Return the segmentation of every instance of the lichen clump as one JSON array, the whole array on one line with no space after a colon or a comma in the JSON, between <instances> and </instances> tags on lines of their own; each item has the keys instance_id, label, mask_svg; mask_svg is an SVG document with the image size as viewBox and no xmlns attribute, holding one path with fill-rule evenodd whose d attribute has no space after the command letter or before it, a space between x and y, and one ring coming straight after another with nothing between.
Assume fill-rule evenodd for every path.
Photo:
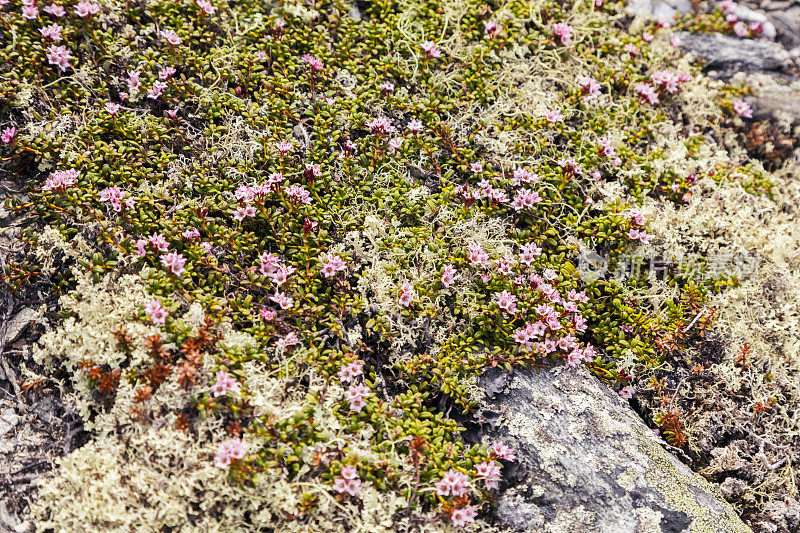
<instances>
[{"instance_id":1,"label":"lichen clump","mask_svg":"<svg viewBox=\"0 0 800 533\"><path fill-rule=\"evenodd\" d=\"M40 364L67 367L72 377L72 396L95 440L65 459L59 475L42 489L36 512L43 526L159 529L186 524L198 529L257 528L335 530L460 527L479 522L515 453L501 441L481 445L464 442L458 417L469 417L482 399L476 382L484 369L586 365L618 390L630 383L632 368L653 369L665 362L664 341L707 296L735 284L735 279L668 274L675 294L666 313L636 295L657 283L645 274L625 280L587 275L579 259L588 252L603 255L610 273L626 253L652 244L651 223L640 207L645 198L681 208L703 179L765 193L771 185L758 165L734 160L707 135L729 127L738 91L710 82L670 44L670 30L640 20L623 31L619 5L592 3L383 0L364 4L174 1L38 4L12 1L3 8L2 120L11 124L3 150L17 175L29 180L29 199L14 199L9 208L34 212L49 229L22 236L36 250L53 255L45 270L21 262L63 294L63 323L43 339L37 355ZM7 281L15 291L36 277L16 276Z\"/></svg>"}]
</instances>

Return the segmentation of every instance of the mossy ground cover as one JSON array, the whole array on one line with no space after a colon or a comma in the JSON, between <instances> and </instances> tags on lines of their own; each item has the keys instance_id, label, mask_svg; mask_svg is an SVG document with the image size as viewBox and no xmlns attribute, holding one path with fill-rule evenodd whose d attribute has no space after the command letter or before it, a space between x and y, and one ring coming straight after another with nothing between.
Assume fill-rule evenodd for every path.
<instances>
[{"instance_id":1,"label":"mossy ground cover","mask_svg":"<svg viewBox=\"0 0 800 533\"><path fill-rule=\"evenodd\" d=\"M31 255L5 268L5 284L14 295L36 284L62 296L59 328L46 335L36 353L41 372L67 371L64 391L78 407L94 440L65 463L64 473L43 490L37 514L43 525L159 528L166 526L340 529L463 526L485 517L514 453L501 442L464 443L462 422L481 405L478 378L484 369L586 365L622 394L673 400L682 387L658 372L701 339L713 320L705 300L738 283L734 277L665 270L659 278L648 271L623 279L585 276L579 259L591 251L615 271L635 249L652 245L644 199L680 207L690 201L697 182L731 183L757 195L769 195L772 185L758 164L731 158L713 139L730 128L743 90L712 83L672 47L668 28L626 19L617 3L410 1L288 3L187 1L24 4L12 0L2 10L2 121L10 127L2 154L8 171L28 184L28 196L9 201L9 210L34 213L44 228L23 233ZM682 413L668 402L646 414L673 446L687 446ZM643 295L659 283L676 292L660 310ZM639 391L640 376L653 376L651 391ZM144 513L129 495L154 504ZM156 479L166 492L151 493Z\"/></svg>"}]
</instances>

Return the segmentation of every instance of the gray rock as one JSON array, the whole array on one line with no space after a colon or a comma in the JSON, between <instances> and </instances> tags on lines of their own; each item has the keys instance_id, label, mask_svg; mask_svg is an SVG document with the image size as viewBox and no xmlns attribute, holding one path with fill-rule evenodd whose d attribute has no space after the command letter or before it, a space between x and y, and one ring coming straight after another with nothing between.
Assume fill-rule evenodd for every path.
<instances>
[{"instance_id":1,"label":"gray rock","mask_svg":"<svg viewBox=\"0 0 800 533\"><path fill-rule=\"evenodd\" d=\"M749 6L765 13L767 17L774 25L777 31L777 39L788 47L800 47L800 0L743 0Z\"/></svg>"},{"instance_id":2,"label":"gray rock","mask_svg":"<svg viewBox=\"0 0 800 533\"><path fill-rule=\"evenodd\" d=\"M753 118L759 120L770 120L788 118L793 125L800 125L800 94L789 87L775 84L770 87L763 87L759 89L753 97L746 98L753 110Z\"/></svg>"},{"instance_id":3,"label":"gray rock","mask_svg":"<svg viewBox=\"0 0 800 533\"><path fill-rule=\"evenodd\" d=\"M704 531L729 533L750 531L731 506L720 497L712 486L662 447L659 440L627 404L584 369L574 370L515 373L505 391L487 402L484 410L494 414L490 426L472 433L473 438L491 437L503 439L517 451L517 461L508 465L507 477L519 481L499 495L495 515L498 524L514 531L571 532L641 532L670 533ZM484 382L494 388L500 381L489 374Z\"/></svg>"},{"instance_id":4,"label":"gray rock","mask_svg":"<svg viewBox=\"0 0 800 533\"><path fill-rule=\"evenodd\" d=\"M642 16L655 20L672 20L677 13L688 14L693 11L691 0L631 0L628 5L629 10L635 15Z\"/></svg>"},{"instance_id":5,"label":"gray rock","mask_svg":"<svg viewBox=\"0 0 800 533\"><path fill-rule=\"evenodd\" d=\"M739 72L759 72L782 73L788 71L792 63L790 54L778 44L765 40L743 39L725 36L717 33L711 34L692 34L685 32L678 33L682 43L681 47L706 61L706 69L717 71L716 76L722 78L729 78Z\"/></svg>"},{"instance_id":6,"label":"gray rock","mask_svg":"<svg viewBox=\"0 0 800 533\"><path fill-rule=\"evenodd\" d=\"M19 422L20 417L13 408L9 408L0 413L0 437L4 436L7 433L13 429Z\"/></svg>"}]
</instances>

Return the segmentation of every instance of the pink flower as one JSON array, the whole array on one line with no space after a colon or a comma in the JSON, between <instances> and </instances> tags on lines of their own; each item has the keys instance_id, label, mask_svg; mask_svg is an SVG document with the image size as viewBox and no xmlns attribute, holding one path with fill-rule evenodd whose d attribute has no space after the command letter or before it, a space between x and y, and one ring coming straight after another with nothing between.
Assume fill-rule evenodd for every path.
<instances>
[{"instance_id":1,"label":"pink flower","mask_svg":"<svg viewBox=\"0 0 800 533\"><path fill-rule=\"evenodd\" d=\"M99 13L100 9L100 6L91 2L85 1L81 1L76 5L75 12L79 17L83 18Z\"/></svg>"},{"instance_id":2,"label":"pink flower","mask_svg":"<svg viewBox=\"0 0 800 533\"><path fill-rule=\"evenodd\" d=\"M264 321L269 322L275 319L276 314L275 311L264 308L260 310L260 316Z\"/></svg>"},{"instance_id":3,"label":"pink flower","mask_svg":"<svg viewBox=\"0 0 800 533\"><path fill-rule=\"evenodd\" d=\"M747 37L749 33L748 27L743 21L739 21L734 24L733 30L738 37Z\"/></svg>"},{"instance_id":4,"label":"pink flower","mask_svg":"<svg viewBox=\"0 0 800 533\"><path fill-rule=\"evenodd\" d=\"M185 239L190 240L198 240L200 237L200 233L198 229L196 228L192 228L183 232L182 235Z\"/></svg>"},{"instance_id":5,"label":"pink flower","mask_svg":"<svg viewBox=\"0 0 800 533\"><path fill-rule=\"evenodd\" d=\"M403 142L403 138L398 137L390 140L388 144L389 148L388 149L388 153L393 154L401 147Z\"/></svg>"},{"instance_id":6,"label":"pink flower","mask_svg":"<svg viewBox=\"0 0 800 533\"><path fill-rule=\"evenodd\" d=\"M337 255L323 253L320 257L322 268L321 272L325 278L329 278L333 276L338 272L346 270L347 267L341 258Z\"/></svg>"},{"instance_id":7,"label":"pink flower","mask_svg":"<svg viewBox=\"0 0 800 533\"><path fill-rule=\"evenodd\" d=\"M52 172L46 180L42 190L45 191L50 191L59 189L74 185L79 175L78 171L74 169L67 169L69 170L56 171Z\"/></svg>"},{"instance_id":8,"label":"pink flower","mask_svg":"<svg viewBox=\"0 0 800 533\"><path fill-rule=\"evenodd\" d=\"M311 67L314 72L320 71L324 68L324 64L321 60L310 54L305 54L300 58Z\"/></svg>"},{"instance_id":9,"label":"pink flower","mask_svg":"<svg viewBox=\"0 0 800 533\"><path fill-rule=\"evenodd\" d=\"M257 212L256 208L252 205L242 206L237 206L236 211L233 216L233 219L239 222L243 222L244 218L255 217Z\"/></svg>"},{"instance_id":10,"label":"pink flower","mask_svg":"<svg viewBox=\"0 0 800 533\"><path fill-rule=\"evenodd\" d=\"M198 7L207 15L213 15L215 12L215 7L207 0L195 0Z\"/></svg>"},{"instance_id":11,"label":"pink flower","mask_svg":"<svg viewBox=\"0 0 800 533\"><path fill-rule=\"evenodd\" d=\"M363 364L358 361L353 361L342 366L338 373L338 376L342 382L351 382L355 378L363 374Z\"/></svg>"},{"instance_id":12,"label":"pink flower","mask_svg":"<svg viewBox=\"0 0 800 533\"><path fill-rule=\"evenodd\" d=\"M676 34L674 35L673 35L670 41L670 43L673 48L679 48L683 43L682 39Z\"/></svg>"},{"instance_id":13,"label":"pink flower","mask_svg":"<svg viewBox=\"0 0 800 533\"><path fill-rule=\"evenodd\" d=\"M516 212L524 208L533 208L538 203L542 201L541 196L536 192L525 189L521 189L516 195L511 205Z\"/></svg>"},{"instance_id":14,"label":"pink flower","mask_svg":"<svg viewBox=\"0 0 800 533\"><path fill-rule=\"evenodd\" d=\"M622 388L619 393L622 398L626 399L630 399L633 397L634 391L635 393L634 388L630 386L625 386L627 387Z\"/></svg>"},{"instance_id":15,"label":"pink flower","mask_svg":"<svg viewBox=\"0 0 800 533\"><path fill-rule=\"evenodd\" d=\"M58 18L63 17L66 13L65 8L59 5L53 3L42 10Z\"/></svg>"},{"instance_id":16,"label":"pink flower","mask_svg":"<svg viewBox=\"0 0 800 533\"><path fill-rule=\"evenodd\" d=\"M240 383L231 375L227 371L216 371L216 381L211 390L213 393L214 397L224 396L229 391L238 392L240 388Z\"/></svg>"},{"instance_id":17,"label":"pink flower","mask_svg":"<svg viewBox=\"0 0 800 533\"><path fill-rule=\"evenodd\" d=\"M275 271L268 275L277 286L281 286L288 281L288 276L295 272L296 270L294 267L285 265L280 265Z\"/></svg>"},{"instance_id":18,"label":"pink flower","mask_svg":"<svg viewBox=\"0 0 800 533\"><path fill-rule=\"evenodd\" d=\"M487 489L496 489L501 478L501 465L493 461L483 462L476 466L476 472L478 476L484 478L485 484Z\"/></svg>"},{"instance_id":19,"label":"pink flower","mask_svg":"<svg viewBox=\"0 0 800 533\"><path fill-rule=\"evenodd\" d=\"M370 395L371 393L370 389L365 384L359 384L357 385L351 385L345 394L350 404L350 409L356 412L360 412L366 405L364 398Z\"/></svg>"},{"instance_id":20,"label":"pink flower","mask_svg":"<svg viewBox=\"0 0 800 533\"><path fill-rule=\"evenodd\" d=\"M416 119L412 119L407 126L408 131L412 133L413 135L417 135L423 130L423 126L422 122Z\"/></svg>"},{"instance_id":21,"label":"pink flower","mask_svg":"<svg viewBox=\"0 0 800 533\"><path fill-rule=\"evenodd\" d=\"M527 265L529 265L534 262L536 257L540 255L543 249L535 244L537 243L530 243L522 246L522 251L520 255L520 261Z\"/></svg>"},{"instance_id":22,"label":"pink flower","mask_svg":"<svg viewBox=\"0 0 800 533\"><path fill-rule=\"evenodd\" d=\"M147 238L151 246L156 249L163 252L168 250L169 244L164 237L164 236L158 233L155 233Z\"/></svg>"},{"instance_id":23,"label":"pink flower","mask_svg":"<svg viewBox=\"0 0 800 533\"><path fill-rule=\"evenodd\" d=\"M434 43L430 41L422 41L421 47L425 52L428 57L433 58L437 58L441 57L442 53L440 49L436 47Z\"/></svg>"},{"instance_id":24,"label":"pink flower","mask_svg":"<svg viewBox=\"0 0 800 533\"><path fill-rule=\"evenodd\" d=\"M467 260L471 263L481 267L485 268L489 266L489 256L478 243L471 243L468 247L468 255Z\"/></svg>"},{"instance_id":25,"label":"pink flower","mask_svg":"<svg viewBox=\"0 0 800 533\"><path fill-rule=\"evenodd\" d=\"M381 116L376 118L372 120L365 125L371 129L372 133L378 136L382 136L396 131L390 120L386 118Z\"/></svg>"},{"instance_id":26,"label":"pink flower","mask_svg":"<svg viewBox=\"0 0 800 533\"><path fill-rule=\"evenodd\" d=\"M438 495L443 496L447 496L452 495L457 497L465 495L470 487L469 478L461 472L451 468L448 472L445 473L442 479L434 484Z\"/></svg>"},{"instance_id":27,"label":"pink flower","mask_svg":"<svg viewBox=\"0 0 800 533\"><path fill-rule=\"evenodd\" d=\"M47 55L49 64L58 66L62 72L67 70L69 65L69 61L72 57L71 52L66 47L62 46L51 45L48 49Z\"/></svg>"},{"instance_id":28,"label":"pink flower","mask_svg":"<svg viewBox=\"0 0 800 533\"><path fill-rule=\"evenodd\" d=\"M500 34L501 30L499 23L493 20L483 21L484 27L484 32L487 37L491 39L495 38Z\"/></svg>"},{"instance_id":29,"label":"pink flower","mask_svg":"<svg viewBox=\"0 0 800 533\"><path fill-rule=\"evenodd\" d=\"M455 276L456 270L452 265L445 265L442 270L441 282L444 287L449 287L453 285Z\"/></svg>"},{"instance_id":30,"label":"pink flower","mask_svg":"<svg viewBox=\"0 0 800 533\"><path fill-rule=\"evenodd\" d=\"M281 140L281 141L275 144L275 146L281 156L285 156L292 148L292 143L285 140Z\"/></svg>"},{"instance_id":31,"label":"pink flower","mask_svg":"<svg viewBox=\"0 0 800 533\"><path fill-rule=\"evenodd\" d=\"M104 107L107 113L108 112L111 116L116 115L119 111L121 107L120 105L115 103L109 102L107 102Z\"/></svg>"},{"instance_id":32,"label":"pink flower","mask_svg":"<svg viewBox=\"0 0 800 533\"><path fill-rule=\"evenodd\" d=\"M16 128L12 126L13 127L6 127L0 135L0 140L5 144L10 144L16 134Z\"/></svg>"},{"instance_id":33,"label":"pink flower","mask_svg":"<svg viewBox=\"0 0 800 533\"><path fill-rule=\"evenodd\" d=\"M552 35L559 37L561 42L563 46L569 45L572 41L573 33L573 29L570 25L565 22L561 22L552 24Z\"/></svg>"},{"instance_id":34,"label":"pink flower","mask_svg":"<svg viewBox=\"0 0 800 533\"><path fill-rule=\"evenodd\" d=\"M475 505L469 505L461 509L453 509L451 513L451 522L454 527L464 527L468 523L474 523L477 516L477 511Z\"/></svg>"},{"instance_id":35,"label":"pink flower","mask_svg":"<svg viewBox=\"0 0 800 533\"><path fill-rule=\"evenodd\" d=\"M341 477L335 478L334 480L333 489L340 493L346 492L352 496L360 495L361 489L361 481L358 477L356 466L344 466L341 470Z\"/></svg>"},{"instance_id":36,"label":"pink flower","mask_svg":"<svg viewBox=\"0 0 800 533\"><path fill-rule=\"evenodd\" d=\"M508 313L513 314L518 311L516 303L517 298L512 294L506 290L503 291L494 295L494 296L499 307Z\"/></svg>"},{"instance_id":37,"label":"pink flower","mask_svg":"<svg viewBox=\"0 0 800 533\"><path fill-rule=\"evenodd\" d=\"M279 350L284 350L286 347L300 343L299 342L299 338L295 332L290 332L281 338L276 342L276 348Z\"/></svg>"},{"instance_id":38,"label":"pink flower","mask_svg":"<svg viewBox=\"0 0 800 533\"><path fill-rule=\"evenodd\" d=\"M651 42L654 38L653 34L648 31L644 31L642 37L642 39L646 42Z\"/></svg>"},{"instance_id":39,"label":"pink flower","mask_svg":"<svg viewBox=\"0 0 800 533\"><path fill-rule=\"evenodd\" d=\"M169 66L164 68L158 73L159 78L162 80L166 80L168 79L175 74L176 70L174 67Z\"/></svg>"},{"instance_id":40,"label":"pink flower","mask_svg":"<svg viewBox=\"0 0 800 533\"><path fill-rule=\"evenodd\" d=\"M477 515L477 511L475 505L469 505L461 509L453 509L451 512L451 522L454 527L464 527L468 523L474 523Z\"/></svg>"},{"instance_id":41,"label":"pink flower","mask_svg":"<svg viewBox=\"0 0 800 533\"><path fill-rule=\"evenodd\" d=\"M167 88L167 84L162 81L155 81L152 88L148 90L147 98L153 99L157 99L163 94L163 90Z\"/></svg>"},{"instance_id":42,"label":"pink flower","mask_svg":"<svg viewBox=\"0 0 800 533\"><path fill-rule=\"evenodd\" d=\"M122 205L125 200L126 192L122 191L118 186L108 187L99 192L99 201L104 202L110 202L115 212L120 212L122 209ZM127 201L125 205L128 205Z\"/></svg>"},{"instance_id":43,"label":"pink flower","mask_svg":"<svg viewBox=\"0 0 800 533\"><path fill-rule=\"evenodd\" d=\"M576 81L581 90L583 101L589 101L596 98L600 95L601 87L600 83L592 77L581 76Z\"/></svg>"},{"instance_id":44,"label":"pink flower","mask_svg":"<svg viewBox=\"0 0 800 533\"><path fill-rule=\"evenodd\" d=\"M217 453L214 460L215 466L219 468L225 468L229 466L233 460L240 460L244 458L248 449L249 445L245 442L238 438L233 438L219 444Z\"/></svg>"},{"instance_id":45,"label":"pink flower","mask_svg":"<svg viewBox=\"0 0 800 533\"><path fill-rule=\"evenodd\" d=\"M631 43L627 43L623 48L623 50L629 54L632 57L639 53L639 48L633 44Z\"/></svg>"},{"instance_id":46,"label":"pink flower","mask_svg":"<svg viewBox=\"0 0 800 533\"><path fill-rule=\"evenodd\" d=\"M550 110L545 113L545 118L548 123L556 123L564 121L564 117L560 110L556 109L554 110Z\"/></svg>"},{"instance_id":47,"label":"pink flower","mask_svg":"<svg viewBox=\"0 0 800 533\"><path fill-rule=\"evenodd\" d=\"M182 275L185 271L186 259L180 254L176 252L170 252L161 256L161 262L163 266L170 269L172 273L178 276Z\"/></svg>"},{"instance_id":48,"label":"pink flower","mask_svg":"<svg viewBox=\"0 0 800 533\"><path fill-rule=\"evenodd\" d=\"M387 81L382 83L377 87L385 94L393 93L395 89L395 84L389 81Z\"/></svg>"},{"instance_id":49,"label":"pink flower","mask_svg":"<svg viewBox=\"0 0 800 533\"><path fill-rule=\"evenodd\" d=\"M652 237L652 236L647 234L645 230L638 229L632 228L628 231L627 236L633 241L637 241L643 244L648 244Z\"/></svg>"},{"instance_id":50,"label":"pink flower","mask_svg":"<svg viewBox=\"0 0 800 533\"><path fill-rule=\"evenodd\" d=\"M752 118L752 110L750 104L744 100L741 99L733 103L733 109L736 113L745 118Z\"/></svg>"},{"instance_id":51,"label":"pink flower","mask_svg":"<svg viewBox=\"0 0 800 533\"><path fill-rule=\"evenodd\" d=\"M182 39L176 34L174 30L170 29L160 30L160 36L166 40L170 44L174 46L178 46L182 43Z\"/></svg>"},{"instance_id":52,"label":"pink flower","mask_svg":"<svg viewBox=\"0 0 800 533\"><path fill-rule=\"evenodd\" d=\"M285 293L279 292L275 292L277 293L273 296L269 298L278 305L284 310L292 308L294 304L293 298L285 295Z\"/></svg>"},{"instance_id":53,"label":"pink flower","mask_svg":"<svg viewBox=\"0 0 800 533\"><path fill-rule=\"evenodd\" d=\"M297 185L292 185L288 187L284 191L293 203L298 203L308 205L312 203L312 200L309 191L301 186Z\"/></svg>"},{"instance_id":54,"label":"pink flower","mask_svg":"<svg viewBox=\"0 0 800 533\"><path fill-rule=\"evenodd\" d=\"M145 304L144 309L154 324L158 324L165 325L165 320L168 315L167 311L161 304L158 300L153 299L149 303Z\"/></svg>"},{"instance_id":55,"label":"pink flower","mask_svg":"<svg viewBox=\"0 0 800 533\"><path fill-rule=\"evenodd\" d=\"M647 83L639 82L634 85L634 89L641 99L653 105L659 102L659 97L654 88L654 87Z\"/></svg>"},{"instance_id":56,"label":"pink flower","mask_svg":"<svg viewBox=\"0 0 800 533\"><path fill-rule=\"evenodd\" d=\"M141 85L140 78L140 72L130 72L130 70L128 74L129 78L127 82L128 88L131 93L134 93L138 91Z\"/></svg>"},{"instance_id":57,"label":"pink flower","mask_svg":"<svg viewBox=\"0 0 800 533\"><path fill-rule=\"evenodd\" d=\"M57 42L62 40L62 33L63 27L56 23L53 23L48 26L43 27L39 30L43 37Z\"/></svg>"},{"instance_id":58,"label":"pink flower","mask_svg":"<svg viewBox=\"0 0 800 533\"><path fill-rule=\"evenodd\" d=\"M490 447L490 451L494 456L495 458L507 460L512 462L516 460L516 456L513 449L508 446L502 441L497 440L492 443Z\"/></svg>"},{"instance_id":59,"label":"pink flower","mask_svg":"<svg viewBox=\"0 0 800 533\"><path fill-rule=\"evenodd\" d=\"M22 14L23 18L30 20L34 20L38 18L39 14L38 9L35 4L26 4L22 6Z\"/></svg>"},{"instance_id":60,"label":"pink flower","mask_svg":"<svg viewBox=\"0 0 800 533\"><path fill-rule=\"evenodd\" d=\"M402 284L400 289L399 300L400 305L407 308L411 306L412 302L417 299L417 295L412 285L408 281L404 281Z\"/></svg>"},{"instance_id":61,"label":"pink flower","mask_svg":"<svg viewBox=\"0 0 800 533\"><path fill-rule=\"evenodd\" d=\"M628 216L633 224L641 226L645 225L648 219L640 211L636 210L632 210L628 212Z\"/></svg>"}]
</instances>

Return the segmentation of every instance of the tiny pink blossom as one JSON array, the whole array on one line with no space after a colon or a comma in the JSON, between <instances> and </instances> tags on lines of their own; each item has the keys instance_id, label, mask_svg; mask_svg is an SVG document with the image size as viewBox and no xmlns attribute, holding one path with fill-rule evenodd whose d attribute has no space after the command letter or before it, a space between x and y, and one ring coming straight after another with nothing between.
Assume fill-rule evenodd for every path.
<instances>
[{"instance_id":1,"label":"tiny pink blossom","mask_svg":"<svg viewBox=\"0 0 800 533\"><path fill-rule=\"evenodd\" d=\"M363 374L363 363L356 361L352 361L347 364L342 366L337 374L342 382L351 382L355 378Z\"/></svg>"},{"instance_id":2,"label":"tiny pink blossom","mask_svg":"<svg viewBox=\"0 0 800 533\"><path fill-rule=\"evenodd\" d=\"M627 387L622 388L619 393L622 398L626 399L630 399L633 397L634 391L635 393L634 388L630 386L625 386Z\"/></svg>"},{"instance_id":3,"label":"tiny pink blossom","mask_svg":"<svg viewBox=\"0 0 800 533\"><path fill-rule=\"evenodd\" d=\"M453 509L451 512L451 522L454 527L464 527L468 523L474 523L477 516L477 511L475 505L467 505L466 507L459 509Z\"/></svg>"},{"instance_id":4,"label":"tiny pink blossom","mask_svg":"<svg viewBox=\"0 0 800 533\"><path fill-rule=\"evenodd\" d=\"M558 123L564 121L564 115L557 109L553 109L555 110L550 110L545 113L545 118L548 123Z\"/></svg>"},{"instance_id":5,"label":"tiny pink blossom","mask_svg":"<svg viewBox=\"0 0 800 533\"><path fill-rule=\"evenodd\" d=\"M490 447L490 452L497 458L506 460L512 462L516 460L516 456L513 449L505 444L503 441L495 440Z\"/></svg>"},{"instance_id":6,"label":"tiny pink blossom","mask_svg":"<svg viewBox=\"0 0 800 533\"><path fill-rule=\"evenodd\" d=\"M170 29L162 30L160 32L161 37L165 39L168 43L174 46L179 46L182 42L182 38L179 37L174 30Z\"/></svg>"},{"instance_id":7,"label":"tiny pink blossom","mask_svg":"<svg viewBox=\"0 0 800 533\"><path fill-rule=\"evenodd\" d=\"M431 58L437 58L441 57L442 53L440 49L436 47L434 43L430 41L422 41L421 48L425 51L427 56Z\"/></svg>"},{"instance_id":8,"label":"tiny pink blossom","mask_svg":"<svg viewBox=\"0 0 800 533\"><path fill-rule=\"evenodd\" d=\"M508 313L513 314L517 312L518 310L516 303L517 298L512 294L506 290L503 291L494 295L494 296L499 307Z\"/></svg>"},{"instance_id":9,"label":"tiny pink blossom","mask_svg":"<svg viewBox=\"0 0 800 533\"><path fill-rule=\"evenodd\" d=\"M499 463L492 461L482 462L476 466L476 473L479 477L483 478L487 489L494 489L498 488L498 485L501 478L501 469L502 467Z\"/></svg>"},{"instance_id":10,"label":"tiny pink blossom","mask_svg":"<svg viewBox=\"0 0 800 533\"><path fill-rule=\"evenodd\" d=\"M275 319L276 314L275 311L269 309L263 308L260 312L260 316L264 321L269 322Z\"/></svg>"},{"instance_id":11,"label":"tiny pink blossom","mask_svg":"<svg viewBox=\"0 0 800 533\"><path fill-rule=\"evenodd\" d=\"M310 54L305 54L300 58L311 67L314 72L320 71L324 68L324 64L321 60L314 56Z\"/></svg>"},{"instance_id":12,"label":"tiny pink blossom","mask_svg":"<svg viewBox=\"0 0 800 533\"><path fill-rule=\"evenodd\" d=\"M233 438L219 444L217 453L214 460L215 467L224 468L230 466L232 460L240 460L244 458L249 447L247 443L238 438Z\"/></svg>"},{"instance_id":13,"label":"tiny pink blossom","mask_svg":"<svg viewBox=\"0 0 800 533\"><path fill-rule=\"evenodd\" d=\"M213 15L215 12L215 7L207 0L195 0L198 7L207 15Z\"/></svg>"},{"instance_id":14,"label":"tiny pink blossom","mask_svg":"<svg viewBox=\"0 0 800 533\"><path fill-rule=\"evenodd\" d=\"M161 304L158 300L153 299L148 303L144 307L145 311L148 315L154 324L165 324L166 317L168 316L168 312Z\"/></svg>"},{"instance_id":15,"label":"tiny pink blossom","mask_svg":"<svg viewBox=\"0 0 800 533\"><path fill-rule=\"evenodd\" d=\"M276 292L276 294L269 299L277 304L284 310L292 308L294 304L293 298L288 296L281 292Z\"/></svg>"},{"instance_id":16,"label":"tiny pink blossom","mask_svg":"<svg viewBox=\"0 0 800 533\"><path fill-rule=\"evenodd\" d=\"M119 111L121 107L119 104L111 102L107 102L104 107L107 113L108 112L111 116L116 115Z\"/></svg>"},{"instance_id":17,"label":"tiny pink blossom","mask_svg":"<svg viewBox=\"0 0 800 533\"><path fill-rule=\"evenodd\" d=\"M72 57L71 52L66 47L62 46L51 45L48 49L47 57L49 64L58 66L62 72L67 70L69 65L69 61Z\"/></svg>"},{"instance_id":18,"label":"tiny pink blossom","mask_svg":"<svg viewBox=\"0 0 800 533\"><path fill-rule=\"evenodd\" d=\"M452 495L458 497L466 494L470 486L469 479L466 475L459 471L451 468L448 472L446 472L441 480L434 483L434 486L438 495L443 496L447 496Z\"/></svg>"},{"instance_id":19,"label":"tiny pink blossom","mask_svg":"<svg viewBox=\"0 0 800 533\"><path fill-rule=\"evenodd\" d=\"M451 265L445 265L442 270L441 281L442 285L447 288L453 285L456 272L456 269Z\"/></svg>"},{"instance_id":20,"label":"tiny pink blossom","mask_svg":"<svg viewBox=\"0 0 800 533\"><path fill-rule=\"evenodd\" d=\"M48 26L43 27L39 30L43 37L57 42L62 40L62 33L63 27L56 23L53 23Z\"/></svg>"},{"instance_id":21,"label":"tiny pink blossom","mask_svg":"<svg viewBox=\"0 0 800 533\"><path fill-rule=\"evenodd\" d=\"M22 14L23 18L30 20L36 20L39 15L38 7L34 4L27 4L22 6Z\"/></svg>"},{"instance_id":22,"label":"tiny pink blossom","mask_svg":"<svg viewBox=\"0 0 800 533\"><path fill-rule=\"evenodd\" d=\"M333 276L338 272L346 270L347 266L344 262L338 255L324 253L320 255L320 259L322 266L321 272L325 278L329 278Z\"/></svg>"},{"instance_id":23,"label":"tiny pink blossom","mask_svg":"<svg viewBox=\"0 0 800 533\"><path fill-rule=\"evenodd\" d=\"M356 412L360 412L366 405L364 398L370 395L371 393L370 389L365 384L354 384L344 393L350 404L350 409Z\"/></svg>"},{"instance_id":24,"label":"tiny pink blossom","mask_svg":"<svg viewBox=\"0 0 800 533\"><path fill-rule=\"evenodd\" d=\"M64 7L54 3L42 9L46 12L58 18L62 17L66 15L66 11Z\"/></svg>"},{"instance_id":25,"label":"tiny pink blossom","mask_svg":"<svg viewBox=\"0 0 800 533\"><path fill-rule=\"evenodd\" d=\"M399 296L399 303L404 307L408 308L417 299L417 295L412 285L408 281L404 281L401 286Z\"/></svg>"},{"instance_id":26,"label":"tiny pink blossom","mask_svg":"<svg viewBox=\"0 0 800 533\"><path fill-rule=\"evenodd\" d=\"M160 257L161 262L163 266L170 269L171 272L177 276L182 275L185 271L186 259L180 254L176 252L169 252Z\"/></svg>"},{"instance_id":27,"label":"tiny pink blossom","mask_svg":"<svg viewBox=\"0 0 800 533\"><path fill-rule=\"evenodd\" d=\"M573 27L565 22L561 22L552 24L552 34L560 38L561 44L565 46L570 44L572 42L573 32Z\"/></svg>"},{"instance_id":28,"label":"tiny pink blossom","mask_svg":"<svg viewBox=\"0 0 800 533\"><path fill-rule=\"evenodd\" d=\"M736 113L745 118L752 118L752 109L749 103L741 99L733 103L733 109Z\"/></svg>"},{"instance_id":29,"label":"tiny pink blossom","mask_svg":"<svg viewBox=\"0 0 800 533\"><path fill-rule=\"evenodd\" d=\"M91 2L85 1L81 1L76 5L75 12L79 17L84 18L99 13L100 9L99 5Z\"/></svg>"},{"instance_id":30,"label":"tiny pink blossom","mask_svg":"<svg viewBox=\"0 0 800 533\"><path fill-rule=\"evenodd\" d=\"M216 371L216 381L211 390L213 393L214 397L224 396L228 391L235 392L239 391L241 384L231 375L225 371Z\"/></svg>"},{"instance_id":31,"label":"tiny pink blossom","mask_svg":"<svg viewBox=\"0 0 800 533\"><path fill-rule=\"evenodd\" d=\"M16 128L12 126L4 129L0 135L0 140L5 144L10 144L16 134Z\"/></svg>"}]
</instances>

